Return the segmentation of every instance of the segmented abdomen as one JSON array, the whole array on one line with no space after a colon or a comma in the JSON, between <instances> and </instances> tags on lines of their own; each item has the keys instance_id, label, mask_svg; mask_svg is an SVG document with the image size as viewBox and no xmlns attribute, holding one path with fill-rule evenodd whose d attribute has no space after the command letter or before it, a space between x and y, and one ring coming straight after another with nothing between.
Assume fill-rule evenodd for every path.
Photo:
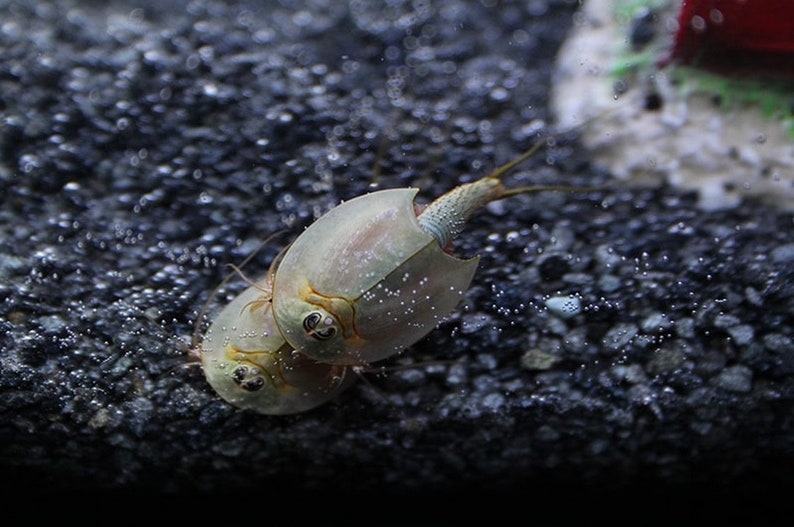
<instances>
[{"instance_id":1,"label":"segmented abdomen","mask_svg":"<svg viewBox=\"0 0 794 527\"><path fill-rule=\"evenodd\" d=\"M420 225L423 229L434 237L442 248L447 246L461 231L465 223L471 216L475 212L490 202L501 197L504 190L502 183L496 178L485 178L477 181L459 186L441 196L428 205L417 217Z\"/></svg>"}]
</instances>

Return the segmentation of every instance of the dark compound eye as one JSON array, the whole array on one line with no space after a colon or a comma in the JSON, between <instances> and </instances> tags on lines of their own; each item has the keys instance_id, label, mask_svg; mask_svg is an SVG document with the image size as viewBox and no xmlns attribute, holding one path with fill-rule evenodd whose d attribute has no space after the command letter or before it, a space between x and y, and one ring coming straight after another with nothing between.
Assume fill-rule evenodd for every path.
<instances>
[{"instance_id":1,"label":"dark compound eye","mask_svg":"<svg viewBox=\"0 0 794 527\"><path fill-rule=\"evenodd\" d=\"M231 376L235 383L240 384L243 382L248 373L248 368L244 366L240 366L233 370Z\"/></svg>"},{"instance_id":2,"label":"dark compound eye","mask_svg":"<svg viewBox=\"0 0 794 527\"><path fill-rule=\"evenodd\" d=\"M313 312L306 316L303 322L303 326L306 331L310 332L314 331L317 326L320 322L322 318L321 313Z\"/></svg>"},{"instance_id":3,"label":"dark compound eye","mask_svg":"<svg viewBox=\"0 0 794 527\"><path fill-rule=\"evenodd\" d=\"M307 333L319 340L327 340L333 337L336 333L336 328L332 326L332 322L330 318L326 318L327 323L328 325L324 325L318 329L318 326L321 326L321 322L323 319L322 313L314 312L306 316L303 322L303 326Z\"/></svg>"},{"instance_id":4,"label":"dark compound eye","mask_svg":"<svg viewBox=\"0 0 794 527\"><path fill-rule=\"evenodd\" d=\"M327 340L333 337L336 333L336 329L331 326L314 331L313 336L321 340Z\"/></svg>"},{"instance_id":5,"label":"dark compound eye","mask_svg":"<svg viewBox=\"0 0 794 527\"><path fill-rule=\"evenodd\" d=\"M247 391L252 392L260 390L265 384L265 380L261 377L256 377L241 384L242 388Z\"/></svg>"}]
</instances>

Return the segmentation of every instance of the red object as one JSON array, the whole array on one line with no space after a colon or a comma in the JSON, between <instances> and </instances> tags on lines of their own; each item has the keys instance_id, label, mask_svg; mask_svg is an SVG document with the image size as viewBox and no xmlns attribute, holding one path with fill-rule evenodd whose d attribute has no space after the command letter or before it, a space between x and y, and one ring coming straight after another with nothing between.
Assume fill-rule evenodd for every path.
<instances>
[{"instance_id":1,"label":"red object","mask_svg":"<svg viewBox=\"0 0 794 527\"><path fill-rule=\"evenodd\" d=\"M674 46L669 56L660 61L661 66L671 63L683 64L724 73L740 74L761 72L794 79L794 0L682 0Z\"/></svg>"}]
</instances>

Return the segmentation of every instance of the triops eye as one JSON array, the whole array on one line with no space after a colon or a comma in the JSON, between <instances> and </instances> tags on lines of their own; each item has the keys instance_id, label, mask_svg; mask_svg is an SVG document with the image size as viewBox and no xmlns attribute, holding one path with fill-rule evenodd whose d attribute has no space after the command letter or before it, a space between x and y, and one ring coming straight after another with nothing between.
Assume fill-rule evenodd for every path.
<instances>
[{"instance_id":1,"label":"triops eye","mask_svg":"<svg viewBox=\"0 0 794 527\"><path fill-rule=\"evenodd\" d=\"M306 316L303 322L304 329L308 332L313 332L323 317L320 313L314 312Z\"/></svg>"},{"instance_id":2,"label":"triops eye","mask_svg":"<svg viewBox=\"0 0 794 527\"><path fill-rule=\"evenodd\" d=\"M336 333L336 328L332 326L313 331L312 335L320 340L327 340L333 337Z\"/></svg>"},{"instance_id":3,"label":"triops eye","mask_svg":"<svg viewBox=\"0 0 794 527\"><path fill-rule=\"evenodd\" d=\"M322 313L313 312L306 316L303 322L303 326L308 334L319 340L327 340L333 337L336 333L336 328L332 326L333 322L331 318L326 318L326 327L322 327L318 329L318 327L323 319Z\"/></svg>"}]
</instances>

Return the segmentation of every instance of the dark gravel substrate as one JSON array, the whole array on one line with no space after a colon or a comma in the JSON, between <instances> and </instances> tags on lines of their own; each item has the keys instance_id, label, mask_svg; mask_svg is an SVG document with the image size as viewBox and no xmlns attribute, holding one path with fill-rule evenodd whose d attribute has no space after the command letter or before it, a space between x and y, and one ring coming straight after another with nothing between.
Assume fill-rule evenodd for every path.
<instances>
[{"instance_id":1,"label":"dark gravel substrate","mask_svg":"<svg viewBox=\"0 0 794 527\"><path fill-rule=\"evenodd\" d=\"M317 0L306 2L190 2L184 7L158 2L42 2L0 1L0 329L0 460L7 489L25 492L188 495L226 492L370 499L401 496L439 500L463 490L503 497L531 513L563 518L571 511L550 507L545 497L576 503L580 492L618 502L637 495L653 502L669 491L702 503L706 496L759 497L791 486L794 461L794 233L792 216L751 201L727 212L701 213L694 198L665 187L518 196L495 204L473 219L454 248L458 255L482 254L480 269L459 311L390 365L439 359L453 362L370 376L324 407L296 416L270 417L240 411L218 399L197 367L187 368L185 346L168 332L188 340L197 311L221 278L269 235L283 228L289 231L260 252L247 269L262 273L282 245L330 206L370 190L379 149L384 146L378 187L418 186L425 201L514 157L548 128L547 98L554 55L572 21L576 1L394 3L388 10L373 2ZM606 182L570 133L507 177L506 184L555 183L590 184ZM547 298L570 296L581 302L579 312L570 317L546 308ZM226 289L225 300L246 287L240 280Z\"/></svg>"}]
</instances>

